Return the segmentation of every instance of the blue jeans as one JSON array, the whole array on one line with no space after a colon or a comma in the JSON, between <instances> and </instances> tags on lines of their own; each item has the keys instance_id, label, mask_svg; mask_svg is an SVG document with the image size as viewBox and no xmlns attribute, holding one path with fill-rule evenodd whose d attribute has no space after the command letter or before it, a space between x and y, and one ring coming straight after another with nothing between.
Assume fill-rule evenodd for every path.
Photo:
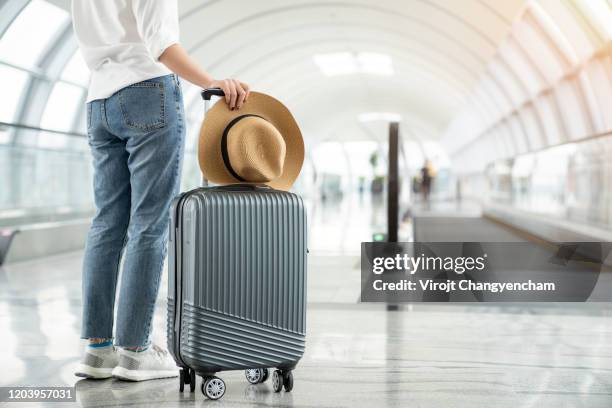
<instances>
[{"instance_id":1,"label":"blue jeans","mask_svg":"<svg viewBox=\"0 0 612 408\"><path fill-rule=\"evenodd\" d=\"M90 102L87 106L88 137L93 157L94 171L94 197L97 211L88 234L83 265L83 309L82 338L113 338L113 321L117 283L119 282L115 331L115 345L123 347L147 347L150 341L151 326L167 245L170 204L173 198L178 192L184 150L185 128L183 100L178 76L167 75L125 87L108 98ZM119 267L123 252L125 252L122 272L119 280Z\"/></svg>"}]
</instances>

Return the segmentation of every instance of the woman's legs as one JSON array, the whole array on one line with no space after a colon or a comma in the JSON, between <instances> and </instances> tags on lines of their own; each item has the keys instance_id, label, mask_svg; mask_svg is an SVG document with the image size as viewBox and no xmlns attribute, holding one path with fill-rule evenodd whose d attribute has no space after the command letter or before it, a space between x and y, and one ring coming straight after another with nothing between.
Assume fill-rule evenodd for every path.
<instances>
[{"instance_id":1,"label":"woman's legs","mask_svg":"<svg viewBox=\"0 0 612 408\"><path fill-rule=\"evenodd\" d=\"M109 98L88 104L88 134L94 160L94 186L97 211L88 236L83 268L83 314L82 337L90 339L90 343L75 374L86 378L106 378L112 376L136 381L177 376L176 364L168 352L159 348L147 349L166 248L171 200L178 193L185 137L183 100L178 78L172 75L143 82L123 89ZM113 335L113 317L119 265L124 246L127 250L121 278L117 314L115 345L126 349L147 350L140 353L125 351L120 356L110 342Z\"/></svg>"},{"instance_id":2,"label":"woman's legs","mask_svg":"<svg viewBox=\"0 0 612 408\"><path fill-rule=\"evenodd\" d=\"M113 318L116 287L119 265L128 227L131 195L129 170L127 164L128 155L125 149L125 142L110 133L104 124L104 101L93 101L88 106L88 135L94 163L94 197L97 210L88 234L83 264L82 290L83 294L83 307L82 338L96 338L101 340L113 338Z\"/></svg>"},{"instance_id":3,"label":"woman's legs","mask_svg":"<svg viewBox=\"0 0 612 408\"><path fill-rule=\"evenodd\" d=\"M175 137L176 130L173 126L140 138L128 139L128 149L130 153L129 164L132 182L132 205L126 252L119 293L115 344L122 347L144 347L148 345L152 319L160 283L160 279L167 248L170 203L178 192L179 182L179 171L182 142Z\"/></svg>"},{"instance_id":4,"label":"woman's legs","mask_svg":"<svg viewBox=\"0 0 612 408\"><path fill-rule=\"evenodd\" d=\"M184 126L182 97L177 79L173 76L166 76L131 86L120 91L109 99L107 115L114 133L119 134L126 140L127 164L130 176L131 192L130 220L117 308L116 332L115 345L125 348L144 348L148 346L154 312L167 245L170 206L179 189L184 143Z\"/></svg>"}]
</instances>

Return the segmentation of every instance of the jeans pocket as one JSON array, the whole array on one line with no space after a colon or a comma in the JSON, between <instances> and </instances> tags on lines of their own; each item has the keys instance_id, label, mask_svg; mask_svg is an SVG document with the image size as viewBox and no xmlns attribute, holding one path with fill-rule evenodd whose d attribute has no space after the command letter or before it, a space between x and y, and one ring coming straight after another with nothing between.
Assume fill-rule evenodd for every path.
<instances>
[{"instance_id":1,"label":"jeans pocket","mask_svg":"<svg viewBox=\"0 0 612 408\"><path fill-rule=\"evenodd\" d=\"M119 96L120 107L125 125L130 128L148 131L164 127L166 123L164 104L165 100L164 83L144 81L127 87L120 91Z\"/></svg>"}]
</instances>

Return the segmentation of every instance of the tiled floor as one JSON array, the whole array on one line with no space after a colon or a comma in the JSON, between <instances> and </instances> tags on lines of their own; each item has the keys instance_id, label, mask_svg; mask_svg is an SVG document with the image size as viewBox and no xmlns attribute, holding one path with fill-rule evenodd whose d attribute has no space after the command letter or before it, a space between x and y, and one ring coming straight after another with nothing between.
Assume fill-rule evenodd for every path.
<instances>
[{"instance_id":1,"label":"tiled floor","mask_svg":"<svg viewBox=\"0 0 612 408\"><path fill-rule=\"evenodd\" d=\"M226 396L219 402L208 402L201 393L178 393L178 379L160 380L134 384L113 380L96 381L80 380L72 375L81 347L79 337L80 287L79 271L81 254L75 253L33 262L9 265L0 271L0 385L76 385L77 401L82 406L170 407L175 406L394 407L611 407L612 402L612 308L606 303L482 305L422 304L406 305L395 311L387 311L385 305L357 304L359 285L358 258L353 256L311 256L309 268L309 298L307 352L295 371L295 387L292 393L273 394L270 384L248 385L241 372L220 373L228 385ZM158 341L164 342L165 291L161 291L155 322L155 335Z\"/></svg>"}]
</instances>

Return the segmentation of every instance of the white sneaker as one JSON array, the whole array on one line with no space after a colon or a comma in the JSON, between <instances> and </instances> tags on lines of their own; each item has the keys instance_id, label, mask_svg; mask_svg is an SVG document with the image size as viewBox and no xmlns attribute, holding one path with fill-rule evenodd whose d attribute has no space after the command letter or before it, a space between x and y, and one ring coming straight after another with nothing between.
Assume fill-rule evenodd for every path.
<instances>
[{"instance_id":1,"label":"white sneaker","mask_svg":"<svg viewBox=\"0 0 612 408\"><path fill-rule=\"evenodd\" d=\"M117 366L119 359L119 355L114 346L110 345L111 346L99 347L92 347L86 346L84 355L80 363L75 371L75 376L93 379L103 379L111 377L113 369Z\"/></svg>"},{"instance_id":2,"label":"white sneaker","mask_svg":"<svg viewBox=\"0 0 612 408\"><path fill-rule=\"evenodd\" d=\"M119 353L119 363L112 371L113 377L124 380L133 381L141 381L155 379L174 377L179 376L179 369L168 351L156 345L153 345L144 351L138 352L121 349Z\"/></svg>"}]
</instances>

